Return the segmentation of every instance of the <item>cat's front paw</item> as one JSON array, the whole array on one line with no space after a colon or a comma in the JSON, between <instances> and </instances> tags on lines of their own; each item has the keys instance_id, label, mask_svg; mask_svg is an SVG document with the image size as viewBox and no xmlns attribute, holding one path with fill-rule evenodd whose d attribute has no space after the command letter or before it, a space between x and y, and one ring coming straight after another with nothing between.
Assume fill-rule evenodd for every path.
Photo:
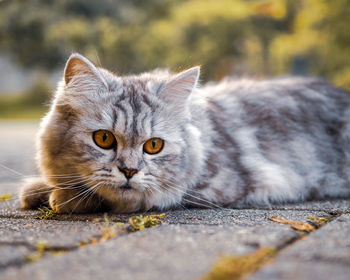
<instances>
[{"instance_id":1,"label":"cat's front paw","mask_svg":"<svg viewBox=\"0 0 350 280\"><path fill-rule=\"evenodd\" d=\"M100 211L104 208L100 197L98 197L94 194L86 195L86 189L69 190L65 190L55 189L50 195L49 199L49 203L50 207L58 213L90 213Z\"/></svg>"},{"instance_id":2,"label":"cat's front paw","mask_svg":"<svg viewBox=\"0 0 350 280\"><path fill-rule=\"evenodd\" d=\"M53 188L46 183L43 179L39 178L33 179L35 178L27 180L26 184L21 188L20 193L20 198L21 204L23 209L34 209L44 205L48 206L49 196L53 189Z\"/></svg>"}]
</instances>

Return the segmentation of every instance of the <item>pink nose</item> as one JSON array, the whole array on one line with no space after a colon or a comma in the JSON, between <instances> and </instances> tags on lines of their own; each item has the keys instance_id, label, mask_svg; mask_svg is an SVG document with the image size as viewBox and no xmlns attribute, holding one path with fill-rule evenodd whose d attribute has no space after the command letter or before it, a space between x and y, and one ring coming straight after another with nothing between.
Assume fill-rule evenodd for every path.
<instances>
[{"instance_id":1,"label":"pink nose","mask_svg":"<svg viewBox=\"0 0 350 280\"><path fill-rule=\"evenodd\" d=\"M120 171L121 172L124 174L127 179L130 179L139 171L136 169L122 168L118 167L118 168Z\"/></svg>"}]
</instances>

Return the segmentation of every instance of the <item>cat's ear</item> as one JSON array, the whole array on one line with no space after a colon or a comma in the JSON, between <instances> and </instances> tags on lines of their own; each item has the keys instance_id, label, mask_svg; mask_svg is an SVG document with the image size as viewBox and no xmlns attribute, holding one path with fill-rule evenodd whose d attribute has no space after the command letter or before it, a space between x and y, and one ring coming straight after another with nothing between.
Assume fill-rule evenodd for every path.
<instances>
[{"instance_id":1,"label":"cat's ear","mask_svg":"<svg viewBox=\"0 0 350 280\"><path fill-rule=\"evenodd\" d=\"M89 84L102 85L107 87L107 83L101 73L95 65L86 58L80 54L74 53L69 58L66 64L64 72L64 80L66 85L74 83L78 86L80 85L86 85L88 80Z\"/></svg>"},{"instance_id":2,"label":"cat's ear","mask_svg":"<svg viewBox=\"0 0 350 280\"><path fill-rule=\"evenodd\" d=\"M165 85L161 91L161 93L168 101L175 100L180 100L178 99L186 100L193 90L197 85L200 73L200 66L195 67L191 68L182 72L172 77Z\"/></svg>"}]
</instances>

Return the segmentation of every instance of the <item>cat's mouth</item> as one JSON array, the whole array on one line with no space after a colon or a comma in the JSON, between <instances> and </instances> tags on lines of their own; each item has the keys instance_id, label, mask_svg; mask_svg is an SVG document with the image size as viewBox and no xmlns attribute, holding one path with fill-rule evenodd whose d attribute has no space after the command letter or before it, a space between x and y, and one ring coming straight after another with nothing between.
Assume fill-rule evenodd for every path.
<instances>
[{"instance_id":1,"label":"cat's mouth","mask_svg":"<svg viewBox=\"0 0 350 280\"><path fill-rule=\"evenodd\" d=\"M122 183L123 184L111 183L110 182L105 186L107 187L105 190L111 191L119 196L122 195L122 196L127 195L127 196L132 195L139 193L140 193L140 189L134 186L128 182Z\"/></svg>"},{"instance_id":2,"label":"cat's mouth","mask_svg":"<svg viewBox=\"0 0 350 280\"><path fill-rule=\"evenodd\" d=\"M128 182L124 184L119 187L121 190L125 191L126 190L130 190L134 189Z\"/></svg>"},{"instance_id":3,"label":"cat's mouth","mask_svg":"<svg viewBox=\"0 0 350 280\"><path fill-rule=\"evenodd\" d=\"M123 194L129 194L134 193L138 191L137 189L133 187L132 187L128 182L120 186L116 189L118 193Z\"/></svg>"}]
</instances>

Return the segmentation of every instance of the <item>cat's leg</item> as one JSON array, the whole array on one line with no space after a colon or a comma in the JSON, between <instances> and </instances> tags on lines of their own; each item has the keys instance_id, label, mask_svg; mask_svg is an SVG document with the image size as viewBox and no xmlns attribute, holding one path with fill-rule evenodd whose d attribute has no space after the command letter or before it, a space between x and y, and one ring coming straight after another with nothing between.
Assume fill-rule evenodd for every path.
<instances>
[{"instance_id":1,"label":"cat's leg","mask_svg":"<svg viewBox=\"0 0 350 280\"><path fill-rule=\"evenodd\" d=\"M50 207L58 213L90 213L94 212L109 211L108 207L103 199L99 196L90 192L85 188L79 189L55 189L50 195L49 199L49 203Z\"/></svg>"},{"instance_id":2,"label":"cat's leg","mask_svg":"<svg viewBox=\"0 0 350 280\"><path fill-rule=\"evenodd\" d=\"M109 209L105 202L98 196L94 194L86 195L87 188L73 189L57 189L47 184L43 179L39 178L40 179L31 179L21 188L20 195L21 204L23 209L35 209L41 206L49 206L58 213L87 213L110 210Z\"/></svg>"},{"instance_id":3,"label":"cat's leg","mask_svg":"<svg viewBox=\"0 0 350 280\"><path fill-rule=\"evenodd\" d=\"M48 206L49 204L49 198L51 191L52 193L53 188L46 183L43 179L39 178L37 179L33 179L27 180L26 184L21 188L20 193L20 198L21 204L23 209L33 209L37 208L41 206Z\"/></svg>"}]
</instances>

